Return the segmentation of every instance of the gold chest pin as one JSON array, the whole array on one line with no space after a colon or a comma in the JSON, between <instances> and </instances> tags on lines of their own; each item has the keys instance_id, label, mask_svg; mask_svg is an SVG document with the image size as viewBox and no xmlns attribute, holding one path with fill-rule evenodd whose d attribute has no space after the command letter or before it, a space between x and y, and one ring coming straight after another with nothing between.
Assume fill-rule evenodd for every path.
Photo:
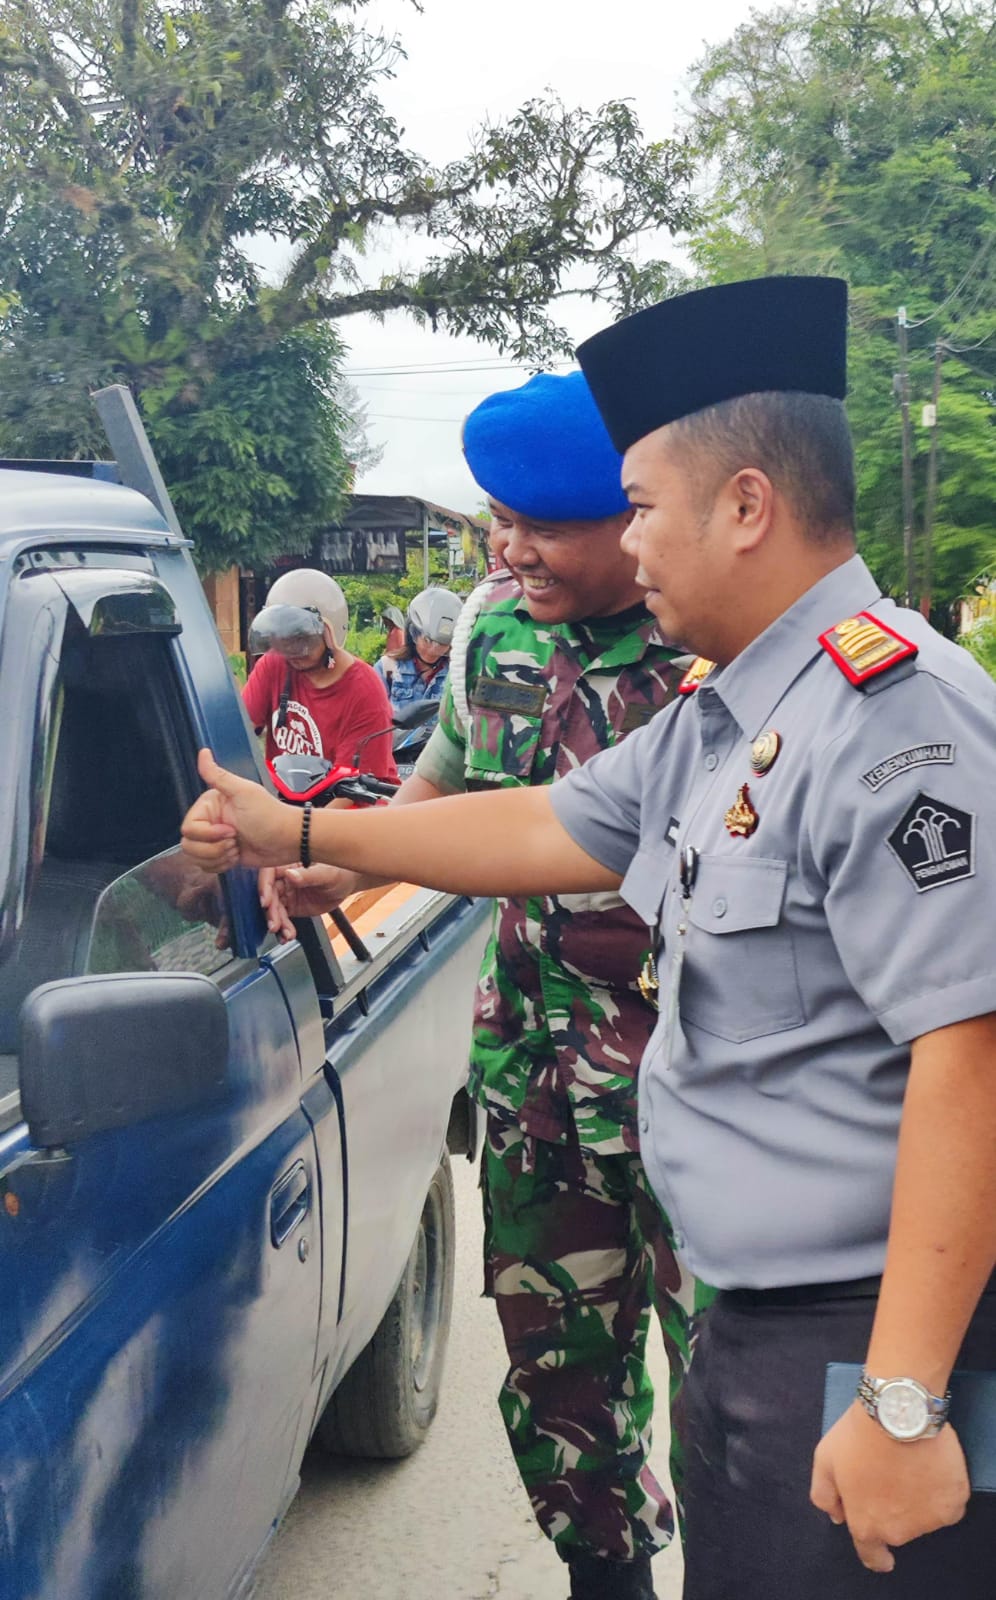
<instances>
[{"instance_id":1,"label":"gold chest pin","mask_svg":"<svg viewBox=\"0 0 996 1600\"><path fill-rule=\"evenodd\" d=\"M637 979L637 986L642 998L656 1011L658 1004L659 981L654 953L651 949L647 955Z\"/></svg>"},{"instance_id":2,"label":"gold chest pin","mask_svg":"<svg viewBox=\"0 0 996 1600\"><path fill-rule=\"evenodd\" d=\"M768 729L752 742L749 759L751 772L756 776L761 776L768 772L775 762L779 754L782 742L780 734L775 729Z\"/></svg>"},{"instance_id":3,"label":"gold chest pin","mask_svg":"<svg viewBox=\"0 0 996 1600\"><path fill-rule=\"evenodd\" d=\"M759 823L759 816L750 799L748 784L744 783L740 787L735 801L724 814L724 822L727 830L732 836L748 837L753 834Z\"/></svg>"}]
</instances>

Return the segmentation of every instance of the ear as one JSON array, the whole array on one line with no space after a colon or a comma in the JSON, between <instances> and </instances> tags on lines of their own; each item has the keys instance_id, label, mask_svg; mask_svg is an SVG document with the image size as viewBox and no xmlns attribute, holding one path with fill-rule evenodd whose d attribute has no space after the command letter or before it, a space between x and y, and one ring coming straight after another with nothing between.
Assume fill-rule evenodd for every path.
<instances>
[{"instance_id":1,"label":"ear","mask_svg":"<svg viewBox=\"0 0 996 1600\"><path fill-rule=\"evenodd\" d=\"M775 493L772 483L765 473L755 468L744 468L737 472L725 486L726 509L733 528L733 549L738 553L748 553L758 548L768 535L774 519Z\"/></svg>"}]
</instances>

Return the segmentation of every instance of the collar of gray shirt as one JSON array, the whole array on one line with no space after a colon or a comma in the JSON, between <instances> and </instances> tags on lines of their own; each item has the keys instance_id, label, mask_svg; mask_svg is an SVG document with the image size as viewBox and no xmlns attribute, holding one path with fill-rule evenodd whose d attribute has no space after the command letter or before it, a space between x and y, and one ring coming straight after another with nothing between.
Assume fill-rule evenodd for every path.
<instances>
[{"instance_id":1,"label":"collar of gray shirt","mask_svg":"<svg viewBox=\"0 0 996 1600\"><path fill-rule=\"evenodd\" d=\"M704 712L709 703L709 690L716 694L739 725L746 738L753 740L764 728L773 711L797 677L822 648L818 637L841 621L869 607L881 598L881 592L862 558L856 554L817 582L717 675L709 677L695 696Z\"/></svg>"}]
</instances>

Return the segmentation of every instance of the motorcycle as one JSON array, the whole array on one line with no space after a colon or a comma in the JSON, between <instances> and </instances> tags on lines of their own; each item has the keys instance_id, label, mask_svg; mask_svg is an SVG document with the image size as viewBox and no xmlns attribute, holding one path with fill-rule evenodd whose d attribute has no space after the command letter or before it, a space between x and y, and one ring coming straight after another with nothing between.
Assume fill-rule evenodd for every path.
<instances>
[{"instance_id":1,"label":"motorcycle","mask_svg":"<svg viewBox=\"0 0 996 1600\"><path fill-rule=\"evenodd\" d=\"M420 700L401 705L394 709L392 752L402 781L414 772L415 764L432 735L439 714L439 702L434 700Z\"/></svg>"},{"instance_id":2,"label":"motorcycle","mask_svg":"<svg viewBox=\"0 0 996 1600\"><path fill-rule=\"evenodd\" d=\"M391 727L367 735L358 746L351 766L334 763L320 756L284 752L267 762L267 768L278 797L286 803L301 806L308 802L318 809L336 800L348 801L351 807L385 804L397 792L398 784L360 771L360 761L363 749L372 740L389 733L406 735L420 731L426 723L434 721L439 709L433 702L421 701L398 707ZM333 921L358 959L371 960L370 952L339 907L330 912Z\"/></svg>"},{"instance_id":3,"label":"motorcycle","mask_svg":"<svg viewBox=\"0 0 996 1600\"><path fill-rule=\"evenodd\" d=\"M316 807L322 807L337 799L345 799L355 806L383 803L395 793L398 785L361 771L360 764L363 749L373 740L390 733L394 736L393 749L407 748L406 739L414 744L418 735L422 735L421 744L426 743L431 731L426 725L435 721L438 715L438 704L430 701L416 701L397 707L391 726L369 734L358 744L351 766L331 762L324 757L283 753L266 763L279 797L287 803L302 805L309 800Z\"/></svg>"}]
</instances>

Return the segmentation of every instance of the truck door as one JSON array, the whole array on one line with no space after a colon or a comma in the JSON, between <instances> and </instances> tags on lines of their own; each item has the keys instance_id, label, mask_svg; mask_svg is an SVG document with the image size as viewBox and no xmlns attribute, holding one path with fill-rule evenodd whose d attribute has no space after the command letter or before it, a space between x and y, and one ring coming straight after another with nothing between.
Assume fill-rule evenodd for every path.
<instances>
[{"instance_id":1,"label":"truck door","mask_svg":"<svg viewBox=\"0 0 996 1600\"><path fill-rule=\"evenodd\" d=\"M0 1305L0 1591L7 1600L220 1600L236 1591L295 1485L300 1438L308 1430L320 1289L316 1164L311 1130L301 1106L296 1036L276 976L233 929L244 924L225 888L194 870L175 848L183 810L196 793L195 744L177 673L176 616L143 557L87 553L85 573L69 554L46 557L11 580L0 657L0 818L9 862L0 916ZM183 971L206 975L224 997L230 1042L220 1091L197 1107L83 1135L55 1149L33 1145L19 1107L18 1021L24 1001L40 984L80 973ZM57 1068L70 1076L79 1061L71 1028Z\"/></svg>"}]
</instances>

